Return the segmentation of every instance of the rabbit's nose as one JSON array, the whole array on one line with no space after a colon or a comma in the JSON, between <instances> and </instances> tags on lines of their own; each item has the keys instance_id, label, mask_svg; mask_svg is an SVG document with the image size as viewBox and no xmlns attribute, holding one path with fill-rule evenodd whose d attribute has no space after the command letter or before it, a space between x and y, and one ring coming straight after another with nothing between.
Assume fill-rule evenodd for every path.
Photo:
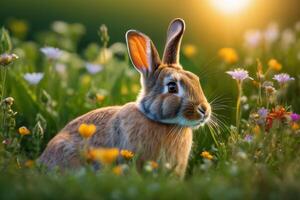
<instances>
[{"instance_id":1,"label":"rabbit's nose","mask_svg":"<svg viewBox=\"0 0 300 200\"><path fill-rule=\"evenodd\" d=\"M205 104L200 105L198 107L198 111L203 117L207 117L209 115L208 106Z\"/></svg>"}]
</instances>

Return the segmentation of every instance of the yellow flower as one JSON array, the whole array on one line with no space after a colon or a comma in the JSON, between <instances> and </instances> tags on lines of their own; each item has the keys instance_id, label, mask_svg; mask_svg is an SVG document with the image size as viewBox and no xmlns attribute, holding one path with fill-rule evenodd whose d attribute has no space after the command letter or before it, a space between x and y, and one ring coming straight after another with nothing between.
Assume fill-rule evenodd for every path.
<instances>
[{"instance_id":1,"label":"yellow flower","mask_svg":"<svg viewBox=\"0 0 300 200\"><path fill-rule=\"evenodd\" d=\"M255 134L259 134L260 132L260 128L257 124L253 129L253 131Z\"/></svg>"},{"instance_id":2,"label":"yellow flower","mask_svg":"<svg viewBox=\"0 0 300 200\"><path fill-rule=\"evenodd\" d=\"M123 173L123 169L122 166L119 165L114 167L113 166L112 171L114 174L119 176L120 175Z\"/></svg>"},{"instance_id":3,"label":"yellow flower","mask_svg":"<svg viewBox=\"0 0 300 200\"><path fill-rule=\"evenodd\" d=\"M239 58L236 51L232 48L223 48L221 49L220 49L218 53L219 57L227 63L230 64L236 63L237 62Z\"/></svg>"},{"instance_id":4,"label":"yellow flower","mask_svg":"<svg viewBox=\"0 0 300 200\"><path fill-rule=\"evenodd\" d=\"M27 160L24 164L24 166L28 168L32 168L34 165L34 161L32 160Z\"/></svg>"},{"instance_id":5,"label":"yellow flower","mask_svg":"<svg viewBox=\"0 0 300 200\"><path fill-rule=\"evenodd\" d=\"M116 148L97 148L95 149L91 149L88 154L88 157L89 159L98 161L105 165L108 165L114 163L117 158L119 154L119 150Z\"/></svg>"},{"instance_id":6,"label":"yellow flower","mask_svg":"<svg viewBox=\"0 0 300 200\"><path fill-rule=\"evenodd\" d=\"M131 88L132 90L132 92L137 93L139 92L140 88L141 87L137 84L133 84Z\"/></svg>"},{"instance_id":7,"label":"yellow flower","mask_svg":"<svg viewBox=\"0 0 300 200\"><path fill-rule=\"evenodd\" d=\"M207 151L203 151L200 155L204 158L210 160L214 159L213 158L213 156Z\"/></svg>"},{"instance_id":8,"label":"yellow flower","mask_svg":"<svg viewBox=\"0 0 300 200\"><path fill-rule=\"evenodd\" d=\"M10 20L9 21L8 28L9 26L9 28L15 36L22 38L24 38L26 35L28 31L29 27L28 28L28 23L26 21L17 19L12 19Z\"/></svg>"},{"instance_id":9,"label":"yellow flower","mask_svg":"<svg viewBox=\"0 0 300 200\"><path fill-rule=\"evenodd\" d=\"M30 134L30 130L29 130L24 126L20 127L18 130L20 135L24 136L25 135L29 135Z\"/></svg>"},{"instance_id":10,"label":"yellow flower","mask_svg":"<svg viewBox=\"0 0 300 200\"><path fill-rule=\"evenodd\" d=\"M105 98L105 96L100 94L96 94L96 98L98 102L103 102L103 101Z\"/></svg>"},{"instance_id":11,"label":"yellow flower","mask_svg":"<svg viewBox=\"0 0 300 200\"><path fill-rule=\"evenodd\" d=\"M121 88L121 94L123 95L127 95L128 93L128 88L127 87L123 85Z\"/></svg>"},{"instance_id":12,"label":"yellow flower","mask_svg":"<svg viewBox=\"0 0 300 200\"><path fill-rule=\"evenodd\" d=\"M91 82L91 76L86 74L87 75L83 75L81 78L81 84L85 86L88 86Z\"/></svg>"},{"instance_id":13,"label":"yellow flower","mask_svg":"<svg viewBox=\"0 0 300 200\"><path fill-rule=\"evenodd\" d=\"M157 162L153 161L149 161L150 165L152 168L153 169L157 169L159 166Z\"/></svg>"},{"instance_id":14,"label":"yellow flower","mask_svg":"<svg viewBox=\"0 0 300 200\"><path fill-rule=\"evenodd\" d=\"M134 153L128 150L121 150L120 153L121 156L127 160L133 159L132 158L134 155Z\"/></svg>"},{"instance_id":15,"label":"yellow flower","mask_svg":"<svg viewBox=\"0 0 300 200\"><path fill-rule=\"evenodd\" d=\"M300 129L299 123L298 125L296 122L293 122L291 128L292 126L292 130L296 130L295 131Z\"/></svg>"},{"instance_id":16,"label":"yellow flower","mask_svg":"<svg viewBox=\"0 0 300 200\"><path fill-rule=\"evenodd\" d=\"M275 71L280 71L282 69L282 65L275 59L270 59L268 63L269 68Z\"/></svg>"},{"instance_id":17,"label":"yellow flower","mask_svg":"<svg viewBox=\"0 0 300 200\"><path fill-rule=\"evenodd\" d=\"M195 45L191 44L187 44L183 46L183 53L187 58L191 58L195 56L197 53L197 49Z\"/></svg>"},{"instance_id":18,"label":"yellow flower","mask_svg":"<svg viewBox=\"0 0 300 200\"><path fill-rule=\"evenodd\" d=\"M95 132L96 130L96 126L93 124L86 124L84 123L80 125L78 129L78 130L80 134L83 138L88 138L92 136Z\"/></svg>"}]
</instances>

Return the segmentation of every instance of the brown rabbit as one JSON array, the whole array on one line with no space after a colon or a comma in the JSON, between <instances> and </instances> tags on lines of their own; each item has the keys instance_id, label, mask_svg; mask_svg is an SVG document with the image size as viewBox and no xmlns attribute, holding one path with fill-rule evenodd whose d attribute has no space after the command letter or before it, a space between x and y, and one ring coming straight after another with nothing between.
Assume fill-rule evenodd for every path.
<instances>
[{"instance_id":1,"label":"brown rabbit","mask_svg":"<svg viewBox=\"0 0 300 200\"><path fill-rule=\"evenodd\" d=\"M50 168L57 166L63 169L68 168L77 168L82 165L78 153L83 144L83 140L78 133L78 127L83 123L91 123L96 125L96 133L89 139L89 147L116 147L120 149L128 149L140 155L141 160L159 160L163 162L167 162L173 166L176 172L180 177L184 176L192 144L192 128L196 128L208 121L211 113L211 108L204 94L200 85L199 78L194 74L183 69L179 62L179 53L181 41L185 28L185 22L181 19L174 19L170 25L167 34L167 39L162 62L155 47L149 37L144 34L134 30L129 30L126 34L126 38L129 54L132 62L136 69L140 72L142 89L136 101L128 103L122 106L116 106L97 109L77 118L65 126L49 143L39 160L44 165Z\"/></svg>"}]
</instances>

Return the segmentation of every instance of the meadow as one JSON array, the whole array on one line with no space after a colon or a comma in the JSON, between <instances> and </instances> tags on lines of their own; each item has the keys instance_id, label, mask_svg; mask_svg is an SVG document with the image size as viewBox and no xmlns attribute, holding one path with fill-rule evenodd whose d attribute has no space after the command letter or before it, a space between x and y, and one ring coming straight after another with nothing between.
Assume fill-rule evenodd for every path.
<instances>
[{"instance_id":1,"label":"meadow","mask_svg":"<svg viewBox=\"0 0 300 200\"><path fill-rule=\"evenodd\" d=\"M78 23L71 24L61 21L54 21L47 31L39 32L32 41L26 38L28 27L25 21L12 19L7 26L2 28L0 34L1 101L0 120L0 168L1 172L0 185L0 199L49 199L66 198L105 199L255 199L300 199L300 191L300 93L300 22L283 30L273 23L261 30L250 30L245 33L243 41L237 46L220 47L212 59L199 55L201 50L193 44L182 42L181 65L199 76L204 90L212 106L213 114L209 123L194 132L193 148L190 156L188 169L184 181L173 176L171 167L156 161L149 160L141 172L137 171L135 164L137 155L127 150L105 149L84 152L84 159L98 161L106 167L102 170L96 171L88 165L79 170L63 172L59 170L48 171L36 162L49 140L68 122L78 116L96 108L112 105L119 105L135 100L140 89L139 76L130 62L124 41L110 43L109 30L105 25L100 26L98 32L99 40L82 47L78 44L85 34L85 27ZM84 127L77 132L88 139L93 130L88 127ZM115 162L118 156L126 158L126 163L119 164Z\"/></svg>"}]
</instances>

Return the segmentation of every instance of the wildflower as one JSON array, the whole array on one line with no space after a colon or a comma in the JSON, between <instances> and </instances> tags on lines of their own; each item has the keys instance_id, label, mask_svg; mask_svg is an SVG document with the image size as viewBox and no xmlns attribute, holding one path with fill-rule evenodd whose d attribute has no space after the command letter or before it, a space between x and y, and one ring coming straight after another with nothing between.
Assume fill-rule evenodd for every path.
<instances>
[{"instance_id":1,"label":"wildflower","mask_svg":"<svg viewBox=\"0 0 300 200\"><path fill-rule=\"evenodd\" d=\"M110 61L113 56L113 52L110 49L106 48L102 48L100 51L100 52L96 59L96 62L101 64L103 65L107 63L109 62L107 61Z\"/></svg>"},{"instance_id":2,"label":"wildflower","mask_svg":"<svg viewBox=\"0 0 300 200\"><path fill-rule=\"evenodd\" d=\"M245 41L245 45L248 47L252 48L256 48L259 44L261 42L262 36L261 32L258 30L250 30L246 32L244 36Z\"/></svg>"},{"instance_id":3,"label":"wildflower","mask_svg":"<svg viewBox=\"0 0 300 200\"><path fill-rule=\"evenodd\" d=\"M133 84L131 87L132 92L137 93L140 91L140 87L139 84Z\"/></svg>"},{"instance_id":4,"label":"wildflower","mask_svg":"<svg viewBox=\"0 0 300 200\"><path fill-rule=\"evenodd\" d=\"M0 65L5 66L11 64L11 63L19 58L16 54L8 54L4 53L6 54L1 54L0 57Z\"/></svg>"},{"instance_id":5,"label":"wildflower","mask_svg":"<svg viewBox=\"0 0 300 200\"><path fill-rule=\"evenodd\" d=\"M153 172L151 171L158 169L159 166L158 163L152 160L150 161L148 161L144 167L145 170L149 172Z\"/></svg>"},{"instance_id":6,"label":"wildflower","mask_svg":"<svg viewBox=\"0 0 300 200\"><path fill-rule=\"evenodd\" d=\"M257 61L257 77L260 82L263 78L264 80L264 76L265 76L263 72L263 66L260 60L258 58Z\"/></svg>"},{"instance_id":7,"label":"wildflower","mask_svg":"<svg viewBox=\"0 0 300 200\"><path fill-rule=\"evenodd\" d=\"M264 33L264 38L267 44L269 45L276 41L279 37L279 29L278 24L273 22L274 23L270 23Z\"/></svg>"},{"instance_id":8,"label":"wildflower","mask_svg":"<svg viewBox=\"0 0 300 200\"><path fill-rule=\"evenodd\" d=\"M118 176L122 175L123 171L123 170L122 166L119 165L112 168L113 175L114 174Z\"/></svg>"},{"instance_id":9,"label":"wildflower","mask_svg":"<svg viewBox=\"0 0 300 200\"><path fill-rule=\"evenodd\" d=\"M293 122L291 126L292 130L296 131L300 129L300 127L298 123Z\"/></svg>"},{"instance_id":10,"label":"wildflower","mask_svg":"<svg viewBox=\"0 0 300 200\"><path fill-rule=\"evenodd\" d=\"M96 100L99 102L103 102L103 101L105 98L105 96L100 94L96 94Z\"/></svg>"},{"instance_id":11,"label":"wildflower","mask_svg":"<svg viewBox=\"0 0 300 200\"><path fill-rule=\"evenodd\" d=\"M96 130L96 126L93 124L86 124L84 123L80 125L78 129L79 134L84 138L86 138L86 139L91 137L95 132Z\"/></svg>"},{"instance_id":12,"label":"wildflower","mask_svg":"<svg viewBox=\"0 0 300 200\"><path fill-rule=\"evenodd\" d=\"M282 74L278 74L273 77L273 80L276 80L278 83L283 84L288 83L286 82L291 81L295 79L292 77L289 76L291 75L284 73L280 73Z\"/></svg>"},{"instance_id":13,"label":"wildflower","mask_svg":"<svg viewBox=\"0 0 300 200\"><path fill-rule=\"evenodd\" d=\"M19 128L18 131L20 135L24 136L25 135L29 135L30 134L30 130L28 129L26 128L28 127L23 126Z\"/></svg>"},{"instance_id":14,"label":"wildflower","mask_svg":"<svg viewBox=\"0 0 300 200\"><path fill-rule=\"evenodd\" d=\"M109 165L113 163L117 158L119 155L119 150L116 148L96 148L98 149L93 149L89 151L88 156L90 159L98 161L105 165Z\"/></svg>"},{"instance_id":15,"label":"wildflower","mask_svg":"<svg viewBox=\"0 0 300 200\"><path fill-rule=\"evenodd\" d=\"M282 65L275 59L270 59L268 63L269 68L275 71L280 71L282 69Z\"/></svg>"},{"instance_id":16,"label":"wildflower","mask_svg":"<svg viewBox=\"0 0 300 200\"><path fill-rule=\"evenodd\" d=\"M222 60L223 59L226 63L231 64L236 63L238 60L238 56L236 52L233 48L223 48L219 50L218 54Z\"/></svg>"},{"instance_id":17,"label":"wildflower","mask_svg":"<svg viewBox=\"0 0 300 200\"><path fill-rule=\"evenodd\" d=\"M84 74L83 76L82 74L80 81L81 79L81 84L85 86L88 86L91 82L91 76L86 74Z\"/></svg>"},{"instance_id":18,"label":"wildflower","mask_svg":"<svg viewBox=\"0 0 300 200\"><path fill-rule=\"evenodd\" d=\"M11 106L12 106L14 102L14 98L12 97L8 97L3 100L3 101L6 105Z\"/></svg>"},{"instance_id":19,"label":"wildflower","mask_svg":"<svg viewBox=\"0 0 300 200\"><path fill-rule=\"evenodd\" d=\"M66 65L61 63L57 63L55 66L55 70L60 74L65 74L66 72Z\"/></svg>"},{"instance_id":20,"label":"wildflower","mask_svg":"<svg viewBox=\"0 0 300 200\"><path fill-rule=\"evenodd\" d=\"M295 122L300 120L300 115L296 113L291 113L290 117L293 122Z\"/></svg>"},{"instance_id":21,"label":"wildflower","mask_svg":"<svg viewBox=\"0 0 300 200\"><path fill-rule=\"evenodd\" d=\"M16 36L20 38L24 38L26 35L28 31L29 27L28 28L28 23L26 21L18 19L11 19L7 22L9 22L8 26L11 31L12 32L14 36Z\"/></svg>"},{"instance_id":22,"label":"wildflower","mask_svg":"<svg viewBox=\"0 0 300 200\"><path fill-rule=\"evenodd\" d=\"M260 132L260 127L257 125L255 125L252 130L254 130L252 131L256 134L259 134Z\"/></svg>"},{"instance_id":23,"label":"wildflower","mask_svg":"<svg viewBox=\"0 0 300 200\"><path fill-rule=\"evenodd\" d=\"M133 158L134 154L134 153L128 150L121 150L120 153L121 156L127 160L129 160Z\"/></svg>"},{"instance_id":24,"label":"wildflower","mask_svg":"<svg viewBox=\"0 0 300 200\"><path fill-rule=\"evenodd\" d=\"M24 166L28 168L32 168L34 165L34 161L32 160L27 160L24 164Z\"/></svg>"},{"instance_id":25,"label":"wildflower","mask_svg":"<svg viewBox=\"0 0 300 200\"><path fill-rule=\"evenodd\" d=\"M296 36L294 32L290 29L285 29L282 33L281 44L283 48L288 49L290 46L291 45L296 42Z\"/></svg>"},{"instance_id":26,"label":"wildflower","mask_svg":"<svg viewBox=\"0 0 300 200\"><path fill-rule=\"evenodd\" d=\"M248 78L251 79L253 78L249 77L248 71L247 71L243 69L237 68L237 69L232 70L234 71L227 71L226 73L230 75L231 75L232 78L238 80L238 81L242 81Z\"/></svg>"},{"instance_id":27,"label":"wildflower","mask_svg":"<svg viewBox=\"0 0 300 200\"><path fill-rule=\"evenodd\" d=\"M247 158L247 154L245 152L241 151L240 150L237 154L238 157L242 159L246 159Z\"/></svg>"},{"instance_id":28,"label":"wildflower","mask_svg":"<svg viewBox=\"0 0 300 200\"><path fill-rule=\"evenodd\" d=\"M214 159L213 158L213 156L207 151L203 151L200 155L204 158L210 160Z\"/></svg>"},{"instance_id":29,"label":"wildflower","mask_svg":"<svg viewBox=\"0 0 300 200\"><path fill-rule=\"evenodd\" d=\"M150 165L152 168L153 169L157 169L159 166L157 162L153 161L149 161Z\"/></svg>"},{"instance_id":30,"label":"wildflower","mask_svg":"<svg viewBox=\"0 0 300 200\"><path fill-rule=\"evenodd\" d=\"M193 58L197 53L197 49L195 45L191 44L187 44L183 46L183 54L188 58Z\"/></svg>"},{"instance_id":31,"label":"wildflower","mask_svg":"<svg viewBox=\"0 0 300 200\"><path fill-rule=\"evenodd\" d=\"M286 116L289 115L291 114L285 110L286 109L282 107L279 107L272 109L271 113L270 111L266 119L266 131L267 131L272 127L274 119L275 120L284 121L282 120L286 119Z\"/></svg>"},{"instance_id":32,"label":"wildflower","mask_svg":"<svg viewBox=\"0 0 300 200\"><path fill-rule=\"evenodd\" d=\"M25 75L23 76L26 81L30 84L33 85L37 85L41 80L44 76L44 74L42 73L25 73L27 74L23 74Z\"/></svg>"},{"instance_id":33,"label":"wildflower","mask_svg":"<svg viewBox=\"0 0 300 200\"><path fill-rule=\"evenodd\" d=\"M164 166L167 170L171 170L172 169L172 165L171 164L167 162L167 163L164 164Z\"/></svg>"},{"instance_id":34,"label":"wildflower","mask_svg":"<svg viewBox=\"0 0 300 200\"><path fill-rule=\"evenodd\" d=\"M235 69L232 71L227 71L226 73L230 75L231 75L232 78L237 80L238 92L237 104L236 109L236 123L237 131L239 131L239 127L241 115L241 99L243 91L242 90L242 84L243 80L247 79L248 78L252 80L252 78L248 76L248 71L247 71L243 69L237 68L239 69Z\"/></svg>"},{"instance_id":35,"label":"wildflower","mask_svg":"<svg viewBox=\"0 0 300 200\"><path fill-rule=\"evenodd\" d=\"M60 58L62 56L63 52L63 51L57 48L51 47L44 47L40 49L43 54L50 59L51 59L55 60Z\"/></svg>"},{"instance_id":36,"label":"wildflower","mask_svg":"<svg viewBox=\"0 0 300 200\"><path fill-rule=\"evenodd\" d=\"M268 95L271 95L275 93L276 91L277 90L273 87L271 86L267 86L266 85L265 90Z\"/></svg>"},{"instance_id":37,"label":"wildflower","mask_svg":"<svg viewBox=\"0 0 300 200\"><path fill-rule=\"evenodd\" d=\"M124 85L122 85L121 90L121 94L123 95L127 95L128 93L128 88Z\"/></svg>"},{"instance_id":38,"label":"wildflower","mask_svg":"<svg viewBox=\"0 0 300 200\"><path fill-rule=\"evenodd\" d=\"M87 71L91 74L95 74L103 70L103 67L101 65L90 63L86 63L85 68L86 66Z\"/></svg>"},{"instance_id":39,"label":"wildflower","mask_svg":"<svg viewBox=\"0 0 300 200\"><path fill-rule=\"evenodd\" d=\"M259 117L264 118L266 118L268 114L268 109L267 109L263 107L264 108L260 108L257 112L259 116Z\"/></svg>"},{"instance_id":40,"label":"wildflower","mask_svg":"<svg viewBox=\"0 0 300 200\"><path fill-rule=\"evenodd\" d=\"M2 144L5 145L9 145L13 142L9 139L6 139L2 141Z\"/></svg>"},{"instance_id":41,"label":"wildflower","mask_svg":"<svg viewBox=\"0 0 300 200\"><path fill-rule=\"evenodd\" d=\"M249 134L247 134L244 138L245 141L249 143L253 141L253 136Z\"/></svg>"}]
</instances>

